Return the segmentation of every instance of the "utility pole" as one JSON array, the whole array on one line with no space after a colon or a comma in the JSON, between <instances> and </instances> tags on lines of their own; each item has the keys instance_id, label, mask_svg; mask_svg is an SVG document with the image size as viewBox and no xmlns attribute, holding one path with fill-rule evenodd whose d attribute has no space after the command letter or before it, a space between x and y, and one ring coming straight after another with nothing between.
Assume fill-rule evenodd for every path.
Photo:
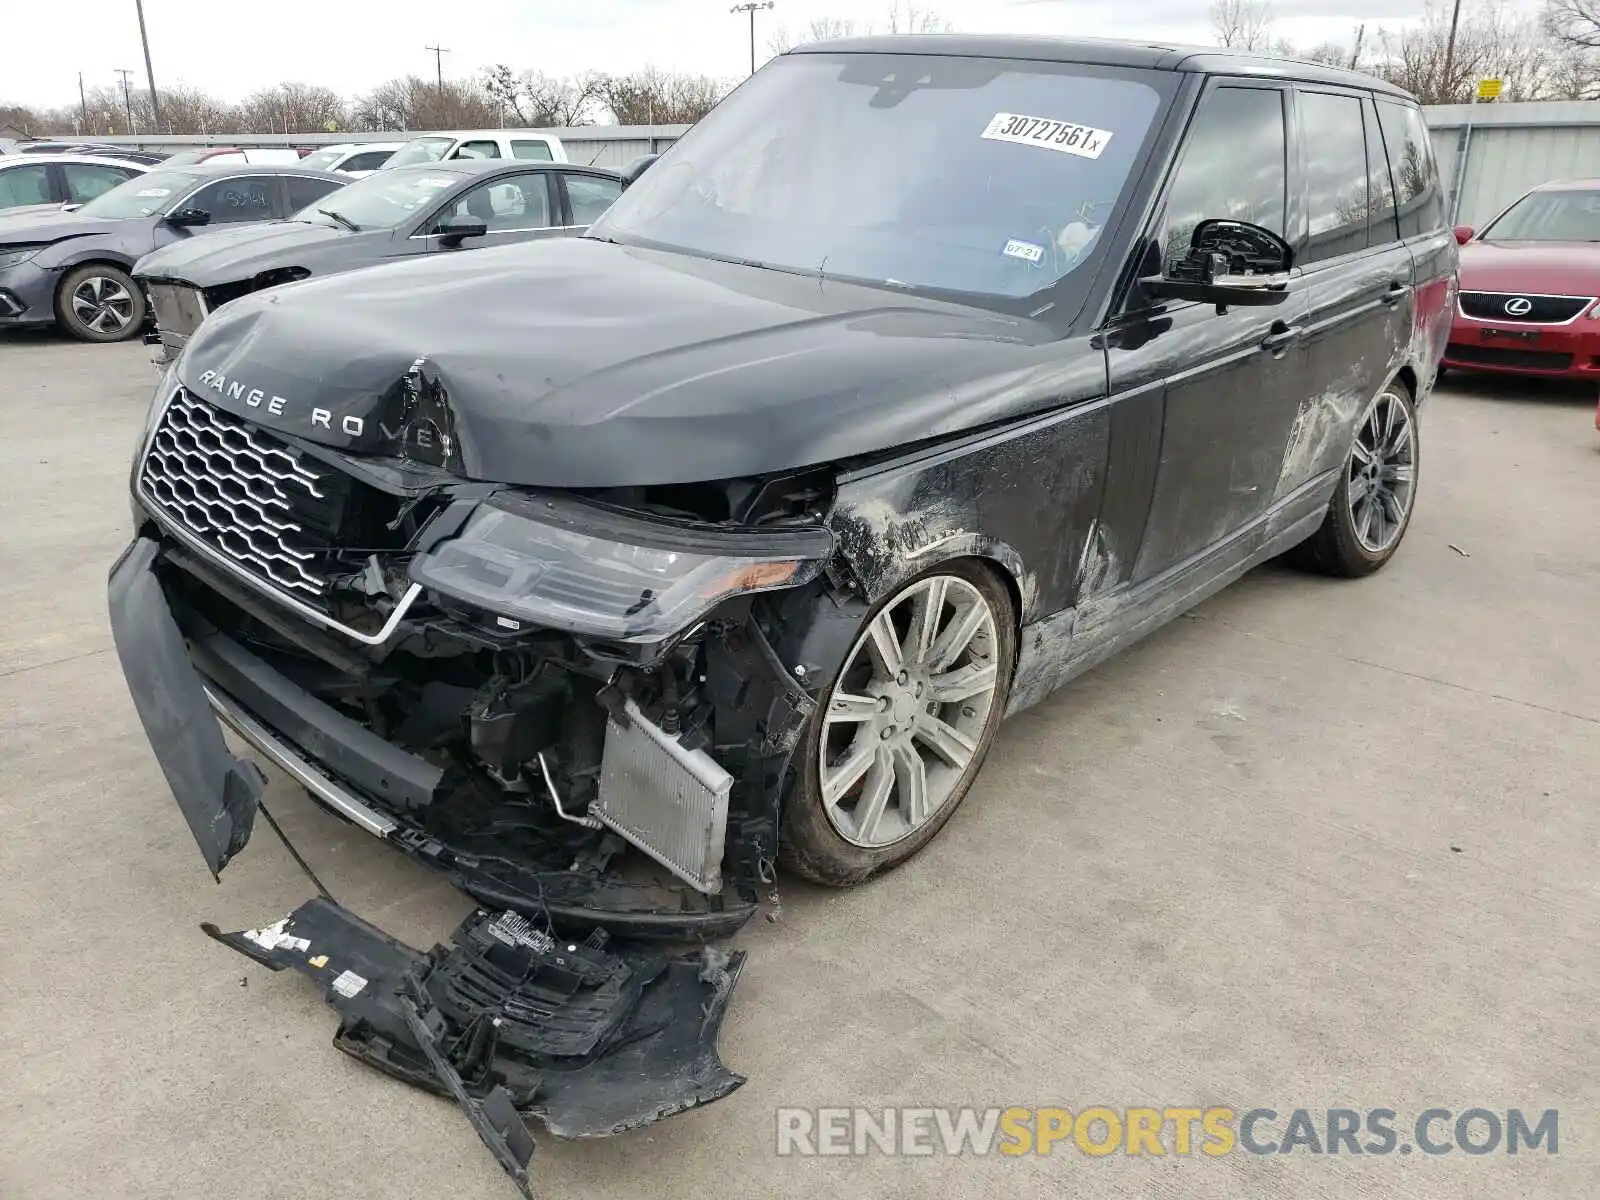
<instances>
[{"instance_id":1,"label":"utility pole","mask_svg":"<svg viewBox=\"0 0 1600 1200\"><path fill-rule=\"evenodd\" d=\"M152 128L159 133L160 121L159 103L156 86L153 74L151 57L143 9L143 0L135 0L149 91L152 109Z\"/></svg>"},{"instance_id":2,"label":"utility pole","mask_svg":"<svg viewBox=\"0 0 1600 1200\"><path fill-rule=\"evenodd\" d=\"M81 70L78 74L78 84L80 95L80 110L82 122L82 133L90 133L85 91L83 77Z\"/></svg>"},{"instance_id":3,"label":"utility pole","mask_svg":"<svg viewBox=\"0 0 1600 1200\"><path fill-rule=\"evenodd\" d=\"M441 120L443 120L444 92L442 73L442 54L450 52L450 50L437 45L431 45L424 48L430 52L434 53L436 60L436 74L439 100L441 105Z\"/></svg>"},{"instance_id":4,"label":"utility pole","mask_svg":"<svg viewBox=\"0 0 1600 1200\"><path fill-rule=\"evenodd\" d=\"M755 15L757 11L768 10L775 8L775 0L765 0L765 2L755 2L739 3L729 10L733 13L745 12L749 15L750 74L754 75L756 67L755 34Z\"/></svg>"},{"instance_id":5,"label":"utility pole","mask_svg":"<svg viewBox=\"0 0 1600 1200\"><path fill-rule=\"evenodd\" d=\"M132 72L127 69L118 69L114 72L121 77L121 83L125 101L129 136L134 133L134 120L131 105L130 79Z\"/></svg>"},{"instance_id":6,"label":"utility pole","mask_svg":"<svg viewBox=\"0 0 1600 1200\"><path fill-rule=\"evenodd\" d=\"M1349 64L1349 69L1356 70L1358 64L1364 37L1365 23L1358 26L1355 41L1355 46Z\"/></svg>"},{"instance_id":7,"label":"utility pole","mask_svg":"<svg viewBox=\"0 0 1600 1200\"><path fill-rule=\"evenodd\" d=\"M1440 82L1440 94L1431 101L1435 103L1448 103L1452 101L1450 90L1452 86L1451 80L1454 56L1461 5L1461 0L1455 0L1445 54L1443 69L1443 76Z\"/></svg>"}]
</instances>

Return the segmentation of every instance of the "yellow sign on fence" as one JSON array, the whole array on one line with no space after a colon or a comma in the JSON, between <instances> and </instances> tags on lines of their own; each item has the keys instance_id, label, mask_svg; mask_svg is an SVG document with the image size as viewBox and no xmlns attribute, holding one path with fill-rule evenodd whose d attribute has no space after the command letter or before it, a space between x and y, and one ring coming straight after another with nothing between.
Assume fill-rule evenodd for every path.
<instances>
[{"instance_id":1,"label":"yellow sign on fence","mask_svg":"<svg viewBox=\"0 0 1600 1200\"><path fill-rule=\"evenodd\" d=\"M1493 100L1498 98L1502 91L1502 79L1480 79L1477 85L1477 98L1481 100Z\"/></svg>"}]
</instances>

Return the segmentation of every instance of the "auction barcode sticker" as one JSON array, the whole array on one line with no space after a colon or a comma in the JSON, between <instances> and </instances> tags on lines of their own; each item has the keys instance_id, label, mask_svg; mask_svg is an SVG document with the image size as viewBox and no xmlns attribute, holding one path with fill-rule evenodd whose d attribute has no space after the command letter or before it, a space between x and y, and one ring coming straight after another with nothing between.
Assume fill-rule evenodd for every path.
<instances>
[{"instance_id":1,"label":"auction barcode sticker","mask_svg":"<svg viewBox=\"0 0 1600 1200\"><path fill-rule=\"evenodd\" d=\"M1001 112L995 115L981 135L984 139L1002 141L1048 149L1097 160L1112 136L1111 132L1076 123Z\"/></svg>"}]
</instances>

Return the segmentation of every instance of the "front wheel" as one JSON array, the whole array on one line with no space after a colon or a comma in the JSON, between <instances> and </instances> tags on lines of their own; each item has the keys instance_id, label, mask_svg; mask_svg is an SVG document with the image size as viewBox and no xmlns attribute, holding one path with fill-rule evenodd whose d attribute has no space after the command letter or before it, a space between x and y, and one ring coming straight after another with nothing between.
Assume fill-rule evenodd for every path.
<instances>
[{"instance_id":1,"label":"front wheel","mask_svg":"<svg viewBox=\"0 0 1600 1200\"><path fill-rule=\"evenodd\" d=\"M109 264L94 263L80 267L67 274L58 289L55 308L59 322L73 337L86 342L105 343L127 340L139 332L145 319L146 305L142 291L123 270Z\"/></svg>"},{"instance_id":2,"label":"front wheel","mask_svg":"<svg viewBox=\"0 0 1600 1200\"><path fill-rule=\"evenodd\" d=\"M933 838L963 800L979 770L1003 717L1016 649L1015 621L1009 591L984 564L964 560L941 565L909 582L870 612L838 673L826 686L811 726L796 753L800 760L785 802L781 843L783 863L809 879L831 885L853 885L912 856Z\"/></svg>"},{"instance_id":3,"label":"front wheel","mask_svg":"<svg viewBox=\"0 0 1600 1200\"><path fill-rule=\"evenodd\" d=\"M1420 462L1420 441L1413 398L1402 385L1394 381L1375 397L1360 422L1339 483L1320 529L1291 552L1291 558L1301 565L1332 576L1357 577L1376 572L1392 557L1408 529L1414 505Z\"/></svg>"}]
</instances>

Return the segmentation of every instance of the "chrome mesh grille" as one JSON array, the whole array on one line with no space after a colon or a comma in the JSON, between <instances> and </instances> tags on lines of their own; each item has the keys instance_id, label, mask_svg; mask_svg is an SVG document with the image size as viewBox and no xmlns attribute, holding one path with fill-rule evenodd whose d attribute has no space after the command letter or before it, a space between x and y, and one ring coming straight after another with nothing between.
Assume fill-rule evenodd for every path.
<instances>
[{"instance_id":1,"label":"chrome mesh grille","mask_svg":"<svg viewBox=\"0 0 1600 1200\"><path fill-rule=\"evenodd\" d=\"M242 421L181 390L174 395L152 439L141 469L141 491L161 514L179 524L207 546L268 583L303 599L324 600L329 587L320 545L308 534L300 514L320 507L328 499L324 475L280 443Z\"/></svg>"}]
</instances>

